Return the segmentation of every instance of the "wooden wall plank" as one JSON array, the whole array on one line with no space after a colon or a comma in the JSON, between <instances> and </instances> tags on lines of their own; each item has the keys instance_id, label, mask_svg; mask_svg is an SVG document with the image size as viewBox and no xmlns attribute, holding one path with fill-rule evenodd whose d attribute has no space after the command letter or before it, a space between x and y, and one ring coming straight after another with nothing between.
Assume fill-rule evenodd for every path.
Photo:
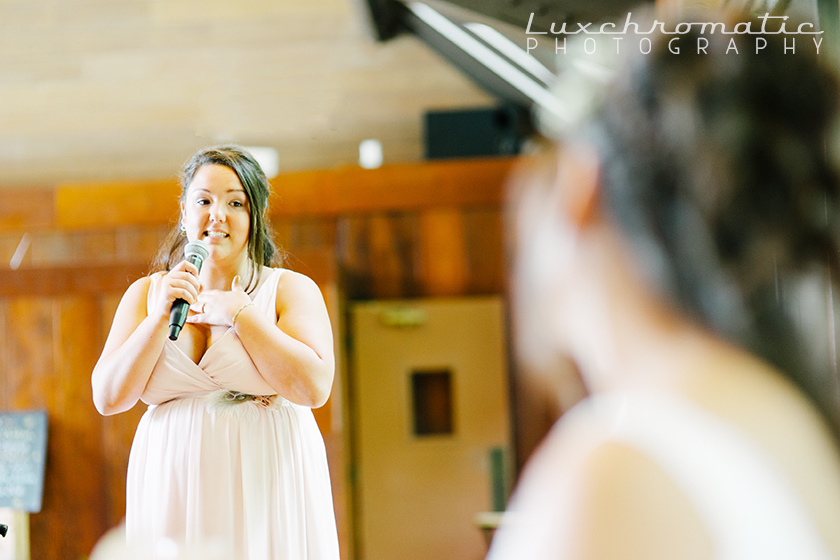
<instances>
[{"instance_id":1,"label":"wooden wall plank","mask_svg":"<svg viewBox=\"0 0 840 560\"><path fill-rule=\"evenodd\" d=\"M447 296L466 294L469 274L463 216L462 212L456 208L442 208L422 212L420 218L420 245L422 264L422 279L425 293L432 296Z\"/></svg>"},{"instance_id":2,"label":"wooden wall plank","mask_svg":"<svg viewBox=\"0 0 840 560\"><path fill-rule=\"evenodd\" d=\"M558 383L553 380L547 380L539 372L530 372L518 363L517 375L511 377L511 403L513 418L513 444L515 473L520 473L525 467L528 460L564 411L557 399ZM558 364L558 372L564 373L562 368L569 368L570 373L574 367L570 364ZM562 389L567 393L570 389L568 383ZM566 380L571 379L572 373L566 374Z\"/></svg>"},{"instance_id":3,"label":"wooden wall plank","mask_svg":"<svg viewBox=\"0 0 840 560\"><path fill-rule=\"evenodd\" d=\"M66 232L58 230L39 232L32 235L30 247L27 255L28 259L27 267L42 268L48 268L56 266L74 266L79 264L102 263L108 263L116 261L116 237L113 230L98 230Z\"/></svg>"},{"instance_id":4,"label":"wooden wall plank","mask_svg":"<svg viewBox=\"0 0 840 560\"><path fill-rule=\"evenodd\" d=\"M305 254L319 254L327 251L329 258L334 259L334 248L336 240L336 221L331 218L315 218L306 217L293 219L272 219L272 226L276 245L284 257L285 265L288 267L308 275L305 269L295 269L295 263L299 264L306 268L306 262L300 258Z\"/></svg>"},{"instance_id":5,"label":"wooden wall plank","mask_svg":"<svg viewBox=\"0 0 840 560\"><path fill-rule=\"evenodd\" d=\"M2 199L0 206L0 232L11 230L20 230L24 231L49 227L53 225L55 220L54 213L54 192L52 188L42 187L43 188L20 189L13 189L3 190Z\"/></svg>"},{"instance_id":6,"label":"wooden wall plank","mask_svg":"<svg viewBox=\"0 0 840 560\"><path fill-rule=\"evenodd\" d=\"M100 351L98 342L99 316L97 299L90 295L78 295L53 299L53 310L54 392L55 397L50 411L51 428L49 449L51 453L47 488L51 496L48 507L35 517L42 518L32 525L32 547L47 545L52 552L49 557L82 558L89 552L105 529L105 496L101 488L104 472L101 439L101 420L92 403L90 375Z\"/></svg>"},{"instance_id":7,"label":"wooden wall plank","mask_svg":"<svg viewBox=\"0 0 840 560\"><path fill-rule=\"evenodd\" d=\"M120 228L66 231L53 229L0 233L0 268L6 268L22 241L23 237L27 236L27 247L23 257L18 264L19 269L85 266L92 264L144 262L150 262L170 228L165 225L153 225L151 226L129 226Z\"/></svg>"},{"instance_id":8,"label":"wooden wall plank","mask_svg":"<svg viewBox=\"0 0 840 560\"><path fill-rule=\"evenodd\" d=\"M404 261L401 254L401 249L395 229L395 220L388 215L378 214L370 217L368 225L369 229L370 261L372 280L372 289L377 298L399 298L403 293L403 286L406 273Z\"/></svg>"},{"instance_id":9,"label":"wooden wall plank","mask_svg":"<svg viewBox=\"0 0 840 560\"><path fill-rule=\"evenodd\" d=\"M60 299L50 298L18 298L5 301L6 340L11 340L12 354L4 371L7 388L12 398L7 408L15 410L46 409L49 418L47 464L42 511L30 517L30 529L32 558L81 558L87 554L104 529L104 497L100 488L103 462L99 434L101 430L99 419L92 406L89 376L99 350L95 301L89 296Z\"/></svg>"},{"instance_id":10,"label":"wooden wall plank","mask_svg":"<svg viewBox=\"0 0 840 560\"><path fill-rule=\"evenodd\" d=\"M48 512L60 504L63 498L63 490L53 476L56 465L62 460L56 446L56 423L52 412L61 389L54 373L55 369L53 347L53 301L45 298L17 298L8 302L7 310L6 333L9 344L8 368L4 373L7 377L7 384L11 399L9 410L46 410L48 415L48 436L46 466L42 513L30 515L30 531L32 547L32 558L60 558L50 552L52 539L44 539L45 535L60 537L61 527Z\"/></svg>"},{"instance_id":11,"label":"wooden wall plank","mask_svg":"<svg viewBox=\"0 0 840 560\"><path fill-rule=\"evenodd\" d=\"M9 343L8 365L9 369L10 393L12 397L11 408L18 410L25 409L50 408L51 400L55 398L55 380L53 376L54 367L52 349L52 302L48 299L33 297L11 299L7 308L7 339Z\"/></svg>"},{"instance_id":12,"label":"wooden wall plank","mask_svg":"<svg viewBox=\"0 0 840 560\"><path fill-rule=\"evenodd\" d=\"M501 216L497 207L477 207L473 209L440 208L419 212L376 214L343 217L339 219L336 252L348 295L352 299L491 294L502 293L506 286L504 264Z\"/></svg>"},{"instance_id":13,"label":"wooden wall plank","mask_svg":"<svg viewBox=\"0 0 840 560\"><path fill-rule=\"evenodd\" d=\"M340 277L339 283L348 299L367 299L373 297L373 285L371 267L369 236L369 217L360 215L350 215L340 217L337 222L337 233L336 252Z\"/></svg>"},{"instance_id":14,"label":"wooden wall plank","mask_svg":"<svg viewBox=\"0 0 840 560\"><path fill-rule=\"evenodd\" d=\"M497 204L501 203L506 178L514 163L515 158L488 158L387 165L373 171L356 167L291 173L279 176L272 181L274 192L270 200L271 216L295 217L308 216L334 217L352 213L411 210L443 205L458 206ZM60 183L55 190L55 226L64 229L93 228L169 223L177 219L179 188L174 180L143 182L75 183Z\"/></svg>"},{"instance_id":15,"label":"wooden wall plank","mask_svg":"<svg viewBox=\"0 0 840 560\"><path fill-rule=\"evenodd\" d=\"M63 183L56 186L55 193L55 226L66 229L166 223L177 218L180 188L175 180L162 180L160 181L84 183Z\"/></svg>"},{"instance_id":16,"label":"wooden wall plank","mask_svg":"<svg viewBox=\"0 0 840 560\"><path fill-rule=\"evenodd\" d=\"M113 292L124 292L131 282L146 274L148 267L145 263L100 265L39 269L0 270L0 297L13 297L22 295L37 296L51 296L61 294L97 294Z\"/></svg>"},{"instance_id":17,"label":"wooden wall plank","mask_svg":"<svg viewBox=\"0 0 840 560\"><path fill-rule=\"evenodd\" d=\"M479 207L465 210L463 214L466 246L465 253L466 264L469 274L467 291L472 294L500 294L506 292L506 276L507 270L502 213L498 207Z\"/></svg>"},{"instance_id":18,"label":"wooden wall plank","mask_svg":"<svg viewBox=\"0 0 840 560\"><path fill-rule=\"evenodd\" d=\"M151 262L162 244L172 226L168 225L158 225L154 226L131 226L118 228L115 232L115 260L119 262Z\"/></svg>"},{"instance_id":19,"label":"wooden wall plank","mask_svg":"<svg viewBox=\"0 0 840 560\"><path fill-rule=\"evenodd\" d=\"M374 170L349 167L331 171L313 171L284 175L274 180L276 195L271 201L272 215L292 216L309 215L322 215L335 216L352 213L409 210L443 205L458 206L499 203L502 199L505 179L513 164L513 158L482 159L426 162L419 164L404 164L384 166Z\"/></svg>"}]
</instances>

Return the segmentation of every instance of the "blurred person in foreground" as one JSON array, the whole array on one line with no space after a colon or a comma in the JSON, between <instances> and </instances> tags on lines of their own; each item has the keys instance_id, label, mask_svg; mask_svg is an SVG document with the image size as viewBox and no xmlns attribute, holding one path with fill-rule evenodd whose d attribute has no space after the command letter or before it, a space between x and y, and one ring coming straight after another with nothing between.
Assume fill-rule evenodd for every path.
<instances>
[{"instance_id":1,"label":"blurred person in foreground","mask_svg":"<svg viewBox=\"0 0 840 560\"><path fill-rule=\"evenodd\" d=\"M181 174L180 221L159 253L156 272L133 283L120 302L105 346L91 376L95 407L105 416L126 411L142 400L148 407L136 430L128 465L125 536L134 556L140 558L231 558L235 560L339 560L338 543L325 447L311 410L326 403L334 376L333 338L327 310L318 286L308 277L277 266L278 258L268 224L269 181L252 155L241 147L230 145L201 149L188 160ZM188 318L176 341L168 338L170 310L179 298L191 305ZM200 269L183 258L187 242L204 243L208 252Z\"/></svg>"},{"instance_id":2,"label":"blurred person in foreground","mask_svg":"<svg viewBox=\"0 0 840 560\"><path fill-rule=\"evenodd\" d=\"M667 50L671 36L654 38L652 53L594 62L588 75L584 61L558 77L559 108L595 105L577 114L544 115L543 125L559 142L551 162L525 170L513 182L514 260L513 295L518 354L527 369L555 375L562 358L572 358L589 395L561 418L528 463L491 547L488 559L756 560L840 558L840 426L834 317L840 277L838 234L840 203L837 176L827 148L839 97L836 77L805 46L785 55L782 35L764 35L768 47L755 54L755 36L710 34L708 54L697 53L695 32L683 38L680 55ZM607 87L589 79L610 66L614 71ZM740 52L725 52L731 38Z\"/></svg>"}]
</instances>

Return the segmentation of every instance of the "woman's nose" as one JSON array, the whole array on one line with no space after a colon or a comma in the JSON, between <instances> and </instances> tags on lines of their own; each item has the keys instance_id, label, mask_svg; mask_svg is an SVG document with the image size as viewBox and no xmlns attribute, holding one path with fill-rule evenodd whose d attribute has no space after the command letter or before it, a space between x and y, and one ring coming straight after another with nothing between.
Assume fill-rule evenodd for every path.
<instances>
[{"instance_id":1,"label":"woman's nose","mask_svg":"<svg viewBox=\"0 0 840 560\"><path fill-rule=\"evenodd\" d=\"M213 203L210 207L210 219L214 221L225 221L226 213L226 208L224 204L220 203Z\"/></svg>"}]
</instances>

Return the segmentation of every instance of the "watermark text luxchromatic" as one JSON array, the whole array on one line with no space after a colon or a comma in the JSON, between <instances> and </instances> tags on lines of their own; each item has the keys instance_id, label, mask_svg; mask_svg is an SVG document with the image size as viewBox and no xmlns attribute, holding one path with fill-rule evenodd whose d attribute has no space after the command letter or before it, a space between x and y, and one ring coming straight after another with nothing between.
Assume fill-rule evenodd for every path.
<instances>
[{"instance_id":1,"label":"watermark text luxchromatic","mask_svg":"<svg viewBox=\"0 0 840 560\"><path fill-rule=\"evenodd\" d=\"M531 31L535 13L531 13L526 31L526 35L592 35L583 41L583 47L587 54L593 54L598 46L593 36L640 35L639 46L641 53L648 54L651 49L651 39L643 36L656 34L677 36L669 40L668 47L672 53L678 54L680 50L678 43L682 35L698 30L701 35L719 33L723 35L756 35L756 53L767 47L767 41L760 35L786 35L784 42L785 53L795 53L795 37L790 37L791 41L789 46L787 35L811 35L818 54L823 38L815 35L822 35L825 31L818 31L813 23L805 22L799 23L795 31L785 28L789 16L774 16L767 13L757 18L761 24L759 29L753 29L754 21L738 22L729 30L724 22L679 22L669 31L665 22L654 20L649 30L643 31L637 22L632 21L632 12L628 12L622 30L613 22L606 22L592 29L594 23L576 23L577 30L567 30L568 22L563 22L558 30L555 23L551 23L550 31ZM555 37L555 53L566 54L566 37ZM710 42L704 37L698 37L697 52L706 52ZM527 37L526 52L536 49L539 43L536 37ZM729 42L726 53L739 52L733 36ZM623 37L612 37L618 54ZM775 31L767 29L769 19L771 24L779 24Z\"/></svg>"}]
</instances>

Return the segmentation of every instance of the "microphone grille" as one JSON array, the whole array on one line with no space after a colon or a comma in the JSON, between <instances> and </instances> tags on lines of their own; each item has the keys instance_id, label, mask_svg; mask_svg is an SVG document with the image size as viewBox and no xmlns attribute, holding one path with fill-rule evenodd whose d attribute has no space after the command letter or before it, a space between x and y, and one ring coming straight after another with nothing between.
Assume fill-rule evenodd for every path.
<instances>
[{"instance_id":1,"label":"microphone grille","mask_svg":"<svg viewBox=\"0 0 840 560\"><path fill-rule=\"evenodd\" d=\"M194 241L187 244L184 249L184 254L186 259L188 259L192 256L198 256L202 262L208 256L209 252L206 246L203 242L199 241Z\"/></svg>"}]
</instances>

